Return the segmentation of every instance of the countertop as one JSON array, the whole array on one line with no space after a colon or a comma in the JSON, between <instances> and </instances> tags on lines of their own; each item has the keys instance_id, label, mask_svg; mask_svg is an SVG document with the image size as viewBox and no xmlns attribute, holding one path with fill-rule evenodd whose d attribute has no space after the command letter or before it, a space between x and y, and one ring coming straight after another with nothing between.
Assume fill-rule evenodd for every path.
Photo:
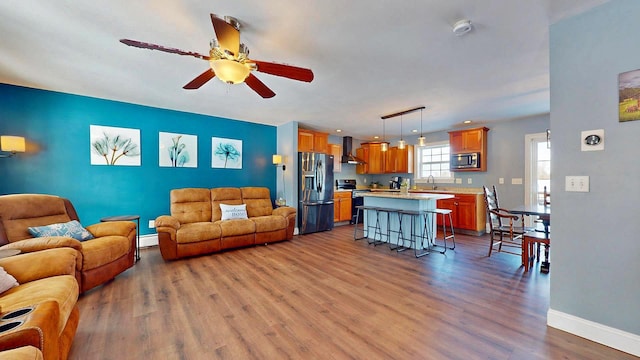
<instances>
[{"instance_id":1,"label":"countertop","mask_svg":"<svg viewBox=\"0 0 640 360\"><path fill-rule=\"evenodd\" d=\"M402 193L398 191L394 192L386 191L380 191L378 192L371 192L362 194L363 197L376 197L394 199L422 200L432 200L449 199L454 197L454 194L431 193L415 193L411 192L407 193Z\"/></svg>"},{"instance_id":2,"label":"countertop","mask_svg":"<svg viewBox=\"0 0 640 360\"><path fill-rule=\"evenodd\" d=\"M480 188L440 188L435 190L427 189L410 189L408 193L414 193L418 194L420 193L443 194L471 194L482 195L484 191ZM381 193L398 193L401 191L398 189L378 188L376 189L371 189L372 192Z\"/></svg>"}]
</instances>

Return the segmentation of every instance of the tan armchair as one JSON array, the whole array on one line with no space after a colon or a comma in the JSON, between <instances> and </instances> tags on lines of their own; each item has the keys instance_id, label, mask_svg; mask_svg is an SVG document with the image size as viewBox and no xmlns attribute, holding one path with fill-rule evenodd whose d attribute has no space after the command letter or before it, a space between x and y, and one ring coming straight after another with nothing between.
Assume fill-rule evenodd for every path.
<instances>
[{"instance_id":1,"label":"tan armchair","mask_svg":"<svg viewBox=\"0 0 640 360\"><path fill-rule=\"evenodd\" d=\"M68 222L72 220L80 220L71 202L67 199L52 195L28 194L0 195L0 249L20 249L23 253L34 252L54 248L68 247L77 250L76 277L80 286L80 292L84 292L108 281L132 266L134 261L136 234L136 224L128 221L120 221L100 223L85 227L95 238L90 240L80 241L69 237L57 236L51 236L34 238L28 231L28 227L48 225Z\"/></svg>"},{"instance_id":2,"label":"tan armchair","mask_svg":"<svg viewBox=\"0 0 640 360\"><path fill-rule=\"evenodd\" d=\"M79 287L75 277L75 271L78 252L71 248L58 248L34 252L0 259L0 266L16 279L19 285L11 288L0 294L0 311L3 321L4 331L0 331L0 359L35 359L39 358L52 359L66 359L73 341L79 321L79 312L77 304L79 293ZM29 354L36 357L28 357Z\"/></svg>"}]
</instances>

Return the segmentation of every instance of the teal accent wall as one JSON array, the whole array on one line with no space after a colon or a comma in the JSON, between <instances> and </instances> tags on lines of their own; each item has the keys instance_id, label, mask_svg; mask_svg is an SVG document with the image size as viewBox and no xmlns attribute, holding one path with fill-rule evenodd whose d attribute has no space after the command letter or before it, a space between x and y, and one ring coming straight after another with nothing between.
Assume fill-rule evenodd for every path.
<instances>
[{"instance_id":1,"label":"teal accent wall","mask_svg":"<svg viewBox=\"0 0 640 360\"><path fill-rule=\"evenodd\" d=\"M21 193L44 193L67 197L72 201L84 226L96 223L103 216L134 214L140 215L141 234L153 233L154 229L148 229L148 221L169 212L169 193L171 189L187 187L225 187L264 186L270 188L272 199L276 197L276 170L270 158L276 151L276 127L235 120L162 109L43 90L0 84L0 134L24 136L27 140L27 152L8 159L0 159L0 194ZM90 125L97 125L140 129L141 147L141 166L99 166L90 164ZM183 133L198 136L198 168L159 167L159 132ZM243 141L243 169L212 169L211 164L211 137L238 139Z\"/></svg>"},{"instance_id":2,"label":"teal accent wall","mask_svg":"<svg viewBox=\"0 0 640 360\"><path fill-rule=\"evenodd\" d=\"M552 252L550 309L640 336L640 312L638 306L640 295L640 252L638 210L640 169L637 158L640 121L618 122L618 74L640 68L640 47L634 44L633 37L640 32L640 0L616 0L608 2L585 13L556 23L550 27L550 54L553 212L552 217ZM601 151L581 151L581 131L604 129L605 150ZM565 192L565 176L590 176L589 193ZM640 354L637 339L628 336L628 343L635 343L636 355Z\"/></svg>"}]
</instances>

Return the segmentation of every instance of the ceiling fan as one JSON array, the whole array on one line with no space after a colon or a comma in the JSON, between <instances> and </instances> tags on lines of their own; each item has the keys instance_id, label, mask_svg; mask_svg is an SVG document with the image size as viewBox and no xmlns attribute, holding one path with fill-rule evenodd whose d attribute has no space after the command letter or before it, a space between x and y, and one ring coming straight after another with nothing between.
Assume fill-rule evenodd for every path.
<instances>
[{"instance_id":1,"label":"ceiling fan","mask_svg":"<svg viewBox=\"0 0 640 360\"><path fill-rule=\"evenodd\" d=\"M246 45L240 42L240 25L236 18L228 16L221 18L214 14L210 14L215 34L215 38L211 40L209 55L205 55L197 53L129 39L120 39L121 43L131 46L181 55L192 56L209 62L210 67L182 88L187 89L197 89L216 76L222 81L229 84L245 83L263 98L271 98L276 94L250 72L256 71L300 81L311 82L314 77L312 70L289 65L255 60L249 58L249 50Z\"/></svg>"}]
</instances>

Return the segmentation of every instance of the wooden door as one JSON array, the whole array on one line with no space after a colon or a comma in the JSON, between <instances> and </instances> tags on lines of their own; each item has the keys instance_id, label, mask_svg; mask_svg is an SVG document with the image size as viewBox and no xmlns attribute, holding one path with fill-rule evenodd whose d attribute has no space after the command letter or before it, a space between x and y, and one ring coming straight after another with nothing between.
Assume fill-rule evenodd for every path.
<instances>
[{"instance_id":1,"label":"wooden door","mask_svg":"<svg viewBox=\"0 0 640 360\"><path fill-rule=\"evenodd\" d=\"M314 136L313 151L318 152L324 153L328 153L329 152L328 147L328 133L324 133L316 132L315 131Z\"/></svg>"},{"instance_id":2,"label":"wooden door","mask_svg":"<svg viewBox=\"0 0 640 360\"><path fill-rule=\"evenodd\" d=\"M365 164L357 164L356 167L356 173L359 174L368 174L369 172L369 146L364 144L361 148L357 148L356 151L356 157L366 162Z\"/></svg>"},{"instance_id":3,"label":"wooden door","mask_svg":"<svg viewBox=\"0 0 640 360\"><path fill-rule=\"evenodd\" d=\"M369 151L368 174L380 174L385 172L386 152L382 151L380 143L370 143L369 146Z\"/></svg>"},{"instance_id":4,"label":"wooden door","mask_svg":"<svg viewBox=\"0 0 640 360\"><path fill-rule=\"evenodd\" d=\"M458 198L456 207L457 211L456 219L458 228L470 230L476 230L476 206L475 195L470 195L464 194L456 196Z\"/></svg>"},{"instance_id":5,"label":"wooden door","mask_svg":"<svg viewBox=\"0 0 640 360\"><path fill-rule=\"evenodd\" d=\"M334 156L334 166L333 171L334 173L339 172L341 172L341 166L342 150L342 146L338 144L328 144L329 152L330 154Z\"/></svg>"},{"instance_id":6,"label":"wooden door","mask_svg":"<svg viewBox=\"0 0 640 360\"><path fill-rule=\"evenodd\" d=\"M351 213L352 201L351 194L347 193L348 197L342 198L340 202L340 220L338 221L347 221L351 220Z\"/></svg>"}]
</instances>

